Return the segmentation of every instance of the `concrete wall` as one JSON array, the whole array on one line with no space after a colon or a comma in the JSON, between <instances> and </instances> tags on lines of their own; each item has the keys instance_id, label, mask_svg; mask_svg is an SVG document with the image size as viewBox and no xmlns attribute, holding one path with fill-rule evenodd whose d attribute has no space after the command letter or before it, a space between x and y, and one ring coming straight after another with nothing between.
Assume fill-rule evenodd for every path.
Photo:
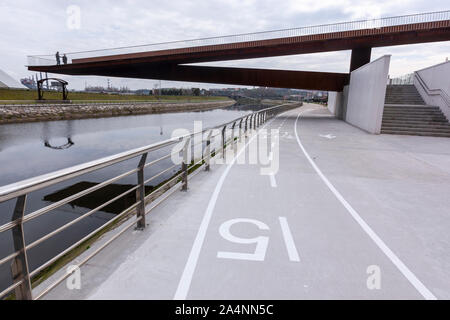
<instances>
[{"instance_id":1,"label":"concrete wall","mask_svg":"<svg viewBox=\"0 0 450 320\"><path fill-rule=\"evenodd\" d=\"M348 93L348 100L345 115L345 121L370 133L376 134L380 134L385 100L387 83L390 61L390 55L386 55L374 61L359 68L351 73L350 83Z\"/></svg>"},{"instance_id":2,"label":"concrete wall","mask_svg":"<svg viewBox=\"0 0 450 320\"><path fill-rule=\"evenodd\" d=\"M343 105L343 93L341 92L329 92L328 95L328 108L331 114L332 114L337 117L337 118L342 119Z\"/></svg>"},{"instance_id":3,"label":"concrete wall","mask_svg":"<svg viewBox=\"0 0 450 320\"><path fill-rule=\"evenodd\" d=\"M344 86L343 92L342 105L342 117L341 119L345 120L346 118L347 108L349 92L349 85L345 86Z\"/></svg>"},{"instance_id":4,"label":"concrete wall","mask_svg":"<svg viewBox=\"0 0 450 320\"><path fill-rule=\"evenodd\" d=\"M435 106L439 106L439 107L449 120L450 118L450 61L443 63L420 70L415 73L414 83L426 104Z\"/></svg>"}]
</instances>

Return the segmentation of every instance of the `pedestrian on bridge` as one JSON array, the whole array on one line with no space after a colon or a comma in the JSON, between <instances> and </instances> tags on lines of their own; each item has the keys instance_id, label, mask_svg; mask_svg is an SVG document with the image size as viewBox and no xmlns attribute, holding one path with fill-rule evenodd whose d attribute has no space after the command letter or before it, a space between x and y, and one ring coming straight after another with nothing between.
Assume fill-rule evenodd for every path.
<instances>
[{"instance_id":1,"label":"pedestrian on bridge","mask_svg":"<svg viewBox=\"0 0 450 320\"><path fill-rule=\"evenodd\" d=\"M55 56L56 56L56 59L57 65L60 65L60 56L59 51L58 51Z\"/></svg>"},{"instance_id":2,"label":"pedestrian on bridge","mask_svg":"<svg viewBox=\"0 0 450 320\"><path fill-rule=\"evenodd\" d=\"M68 61L66 54L64 54L62 60L63 60L63 64L66 65Z\"/></svg>"}]
</instances>

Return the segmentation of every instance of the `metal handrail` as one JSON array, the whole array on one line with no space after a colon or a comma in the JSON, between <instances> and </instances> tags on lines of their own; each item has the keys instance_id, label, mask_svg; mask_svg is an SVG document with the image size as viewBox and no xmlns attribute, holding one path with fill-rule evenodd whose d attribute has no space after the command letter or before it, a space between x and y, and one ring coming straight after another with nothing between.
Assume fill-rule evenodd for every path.
<instances>
[{"instance_id":1,"label":"metal handrail","mask_svg":"<svg viewBox=\"0 0 450 320\"><path fill-rule=\"evenodd\" d=\"M222 45L246 42L288 38L347 32L348 31L371 30L375 30L386 27L392 27L417 23L440 22L438 21L450 20L450 10L442 11L372 19L309 26L296 28L291 28L231 35L210 37L206 37L195 39L162 42L149 44L83 51L69 52L66 53L70 62L75 59L114 55L147 51L169 50L185 48L193 48L214 45ZM47 65L51 65L55 64L54 55L30 55L28 58L28 65L32 66ZM302 41L299 37L296 41Z\"/></svg>"},{"instance_id":2,"label":"metal handrail","mask_svg":"<svg viewBox=\"0 0 450 320\"><path fill-rule=\"evenodd\" d=\"M222 128L240 120L250 116L246 115L218 126L211 127L198 132L191 133L186 135L173 138L146 146L96 160L57 171L15 183L6 186L0 187L0 203L37 190L46 187L101 169L139 156L177 143L187 138L216 129ZM277 109L281 106L275 106L252 113L252 115Z\"/></svg>"},{"instance_id":3,"label":"metal handrail","mask_svg":"<svg viewBox=\"0 0 450 320\"><path fill-rule=\"evenodd\" d=\"M136 224L140 228L145 228L145 216L177 189L177 185L181 186L183 190L187 190L188 176L190 168L205 164L209 172L209 158L220 153L220 145L211 150L211 139L220 134L211 135L215 130L222 129L222 152L234 143L237 126L239 127L239 136L251 129L255 129L264 122L279 113L297 106L297 102L263 109L217 126L173 138L143 147L75 166L5 186L0 187L0 203L14 199L17 199L12 221L0 226L0 234L9 230L13 231L14 252L0 259L0 265L13 261L12 269L14 284L10 286L0 293L1 298L15 289L16 299L32 299L31 278L86 241L113 224L128 216L135 211L137 218L125 228L127 229ZM29 244L25 244L24 224L75 200L131 175L138 174L138 184L73 220L35 240ZM27 251L35 247L132 192L136 192L136 202L107 222L63 251L30 272L27 257ZM55 203L25 215L25 207L27 195L33 192L47 187L137 157L142 157L138 168L128 171L94 186L65 198ZM145 185L151 181L174 169L180 165L173 165L159 172L148 180L144 180L144 169L171 157L172 151L168 154L147 163L147 154L183 141L189 141L197 135L208 133L207 144L202 150L202 158L192 161L184 157L181 171L147 195L145 195ZM145 207L148 202L152 202L161 196L161 192L167 194L149 209ZM186 149L193 147L185 142L183 154L187 154ZM39 298L49 292L48 288L35 297ZM226 130L230 126L232 131L230 139L226 134ZM107 244L100 247L103 248L113 240L108 240ZM99 250L94 252L91 256L97 254ZM243 126L245 122L245 131ZM53 283L50 288L54 287Z\"/></svg>"},{"instance_id":4,"label":"metal handrail","mask_svg":"<svg viewBox=\"0 0 450 320\"><path fill-rule=\"evenodd\" d=\"M428 95L436 95L440 96L447 106L448 107L450 107L450 98L446 91L443 90L439 88L435 88L433 89L429 88L425 81L421 78L420 71L414 73L415 78L424 90Z\"/></svg>"}]
</instances>

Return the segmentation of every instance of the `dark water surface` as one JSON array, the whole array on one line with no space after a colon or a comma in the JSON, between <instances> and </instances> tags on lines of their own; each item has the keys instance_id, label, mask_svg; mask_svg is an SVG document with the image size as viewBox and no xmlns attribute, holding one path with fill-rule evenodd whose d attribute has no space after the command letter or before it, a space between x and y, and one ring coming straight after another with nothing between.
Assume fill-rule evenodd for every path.
<instances>
[{"instance_id":1,"label":"dark water surface","mask_svg":"<svg viewBox=\"0 0 450 320\"><path fill-rule=\"evenodd\" d=\"M170 138L174 129L184 128L192 131L194 121L202 121L204 128L227 122L249 113L252 108L235 106L231 109L219 109L213 111L133 116L20 124L0 125L0 185L2 186L47 173L147 145ZM137 183L136 175L132 175L117 182L107 189L59 208L36 219L25 225L26 243L31 243L46 234L88 212L107 200L112 199ZM131 198L124 198L85 219L52 238L28 251L30 268L34 269L108 221L135 200ZM62 199L69 194L85 189L136 167L140 159L136 158L32 193L27 198L26 212L29 213ZM8 231L0 235L0 259L13 252L12 233ZM0 225L10 221L16 200L0 203ZM0 266L0 291L11 283L10 263ZM147 179L163 169L170 167L170 159L146 170L145 175ZM150 183L148 189L172 176L176 170ZM149 155L148 162L170 152L168 149Z\"/></svg>"}]
</instances>

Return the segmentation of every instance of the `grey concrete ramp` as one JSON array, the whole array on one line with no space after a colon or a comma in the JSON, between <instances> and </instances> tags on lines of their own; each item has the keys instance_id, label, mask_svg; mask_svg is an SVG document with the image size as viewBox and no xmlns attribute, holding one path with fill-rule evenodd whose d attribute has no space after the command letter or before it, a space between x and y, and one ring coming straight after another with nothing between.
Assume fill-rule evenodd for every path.
<instances>
[{"instance_id":1,"label":"grey concrete ramp","mask_svg":"<svg viewBox=\"0 0 450 320\"><path fill-rule=\"evenodd\" d=\"M83 290L74 292L61 285L47 297L55 299L367 299L450 299L450 218L448 214L450 182L450 141L444 138L387 136L370 135L341 121L329 117L325 108L313 105L287 112L267 124L268 134L278 134L271 129L279 129L279 171L273 176L261 175L261 165L237 162L225 165L213 165L211 173L202 172L192 179L188 193L177 193L152 212L148 219L150 226L143 232L127 232L82 269ZM259 139L255 136L240 154L241 159Z\"/></svg>"}]
</instances>

